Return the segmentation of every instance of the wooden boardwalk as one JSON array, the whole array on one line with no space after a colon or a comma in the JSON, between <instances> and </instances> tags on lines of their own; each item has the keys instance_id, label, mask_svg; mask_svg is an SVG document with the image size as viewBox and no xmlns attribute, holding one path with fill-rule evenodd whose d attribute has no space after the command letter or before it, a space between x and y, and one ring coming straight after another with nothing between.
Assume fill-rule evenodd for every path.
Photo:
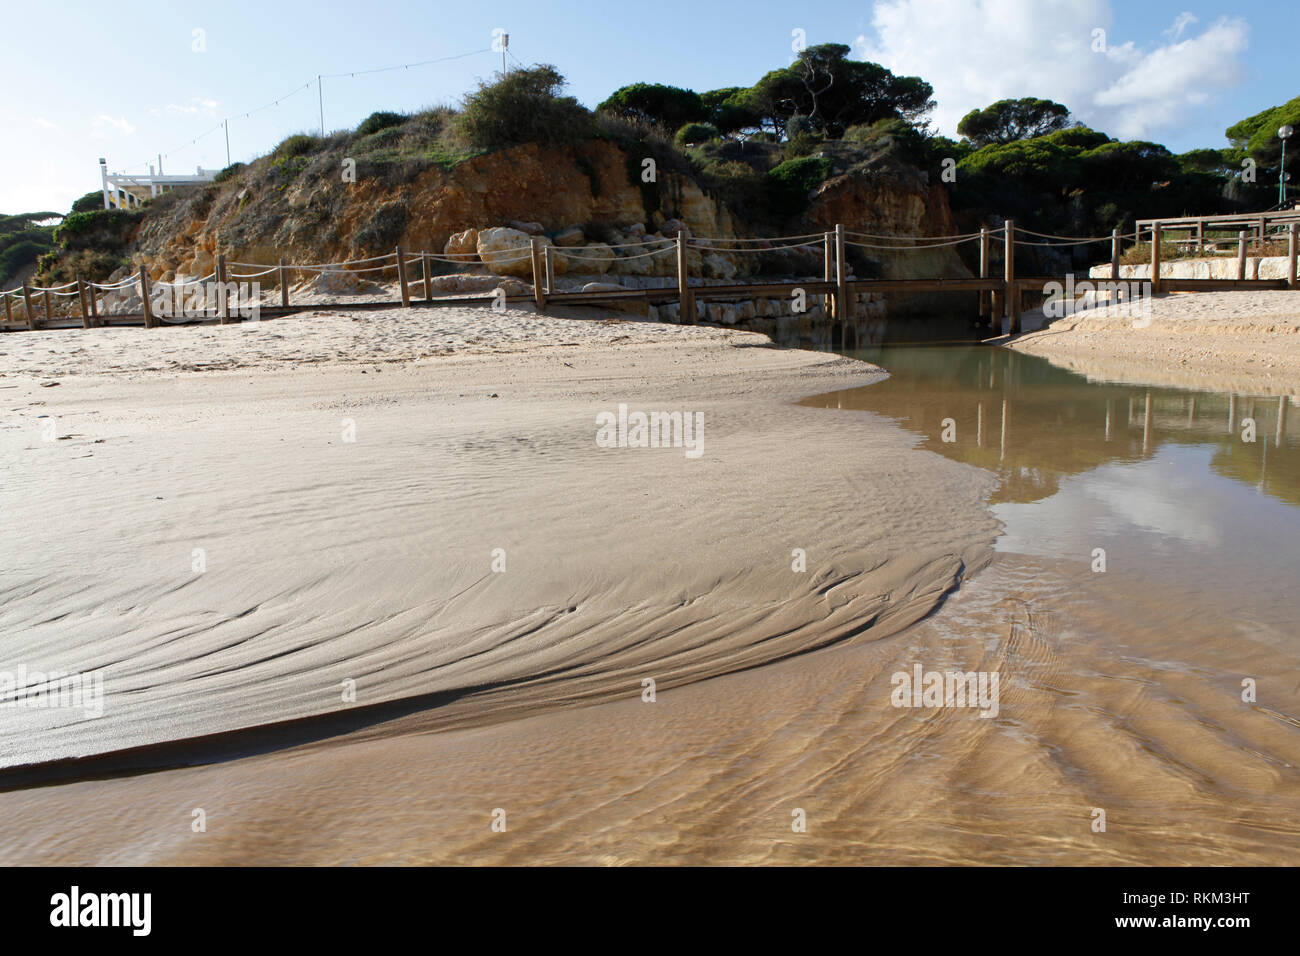
<instances>
[{"instance_id":1,"label":"wooden boardwalk","mask_svg":"<svg viewBox=\"0 0 1300 956\"><path fill-rule=\"evenodd\" d=\"M0 331L119 326L238 322L240 299L257 290L256 317L275 318L302 312L460 306L532 301L541 312L552 306L610 306L630 302L658 305L677 303L680 323L696 324L700 301L735 301L759 298L823 297L829 324L851 323L858 296L865 293L977 293L979 314L990 322L1004 316L1012 334L1019 332L1024 294L1044 294L1051 283L1067 284L1068 275L1021 275L1016 273L1016 249L1020 246L1057 248L1109 243L1110 280L1074 276L1075 283L1147 282L1153 294L1238 289L1297 289L1297 235L1300 213L1271 215L1258 232L1263 237L1269 225L1284 232L1288 245L1289 279L1245 279L1245 234L1239 236L1238 279L1169 278L1161 275L1161 242L1151 242L1151 280L1121 280L1119 259L1123 242L1188 227L1188 222L1142 221L1134 233L1095 237L1060 237L1018 229L1010 219L1001 227L959 236L921 237L882 236L848 231L838 224L833 232L768 239L701 239L681 232L673 239L610 247L642 249L619 258L675 257L675 287L609 289L563 292L556 290L554 264L557 256L573 261L594 258L581 249L558 248L533 238L528 249L489 255L489 267L530 263L533 293L508 295L501 289L480 295L434 295L433 262L480 266L477 256L405 252L400 246L386 256L336 263L293 265L281 261L273 266L228 262L219 254L213 274L181 283L152 282L143 267L129 279L109 284L82 280L48 288L24 286L4 292ZM754 254L819 246L822 253L822 279L708 284L690 275L688 251ZM967 243L978 245L979 275L968 278L850 279L846 265L847 248L900 252L956 246ZM395 273L400 297L392 301L291 303L291 277L340 271L355 275ZM161 288L181 299L192 286L216 289L216 301L178 317L155 315L152 305ZM142 311L129 314L101 314L101 298L128 290L139 296ZM278 304L262 302L260 279L268 277L280 293ZM1001 247L1001 275L992 274L995 240ZM1215 216L1189 221L1203 233ZM15 303L22 303L22 317L15 316Z\"/></svg>"}]
</instances>

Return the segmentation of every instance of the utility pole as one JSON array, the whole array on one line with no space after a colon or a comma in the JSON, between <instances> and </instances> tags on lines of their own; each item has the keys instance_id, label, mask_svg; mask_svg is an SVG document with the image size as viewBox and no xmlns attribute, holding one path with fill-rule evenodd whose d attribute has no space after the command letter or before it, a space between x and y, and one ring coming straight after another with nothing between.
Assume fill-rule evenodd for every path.
<instances>
[{"instance_id":1,"label":"utility pole","mask_svg":"<svg viewBox=\"0 0 1300 956\"><path fill-rule=\"evenodd\" d=\"M508 48L509 40L509 34L502 34L502 44L501 48L502 56L502 74L505 75L507 69L506 62L506 52Z\"/></svg>"},{"instance_id":2,"label":"utility pole","mask_svg":"<svg viewBox=\"0 0 1300 956\"><path fill-rule=\"evenodd\" d=\"M323 115L323 99L322 76L318 75L317 79L318 85L318 96L320 108L320 118L321 136L324 137L325 133L325 129Z\"/></svg>"},{"instance_id":3,"label":"utility pole","mask_svg":"<svg viewBox=\"0 0 1300 956\"><path fill-rule=\"evenodd\" d=\"M227 158L227 167L231 165L230 154L230 150L228 126L228 118L222 121L225 128L225 138ZM161 166L160 171L161 173Z\"/></svg>"}]
</instances>

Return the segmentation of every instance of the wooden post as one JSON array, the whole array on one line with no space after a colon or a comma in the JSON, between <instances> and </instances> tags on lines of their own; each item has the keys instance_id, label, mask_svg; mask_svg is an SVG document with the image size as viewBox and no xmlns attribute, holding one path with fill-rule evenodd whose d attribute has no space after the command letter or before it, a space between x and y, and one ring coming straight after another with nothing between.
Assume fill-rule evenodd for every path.
<instances>
[{"instance_id":1,"label":"wooden post","mask_svg":"<svg viewBox=\"0 0 1300 956\"><path fill-rule=\"evenodd\" d=\"M152 328L156 325L152 310L150 300L149 278L146 267L141 264L139 275L142 299L142 311L146 328ZM223 261L219 259L222 264L219 268L225 267Z\"/></svg>"},{"instance_id":2,"label":"wooden post","mask_svg":"<svg viewBox=\"0 0 1300 956\"><path fill-rule=\"evenodd\" d=\"M823 233L824 282L831 283L834 279L834 271L833 235L830 231ZM823 311L828 318L833 317L833 297L829 292L822 296Z\"/></svg>"},{"instance_id":3,"label":"wooden post","mask_svg":"<svg viewBox=\"0 0 1300 956\"><path fill-rule=\"evenodd\" d=\"M432 277L432 272L431 261L429 253L423 251L422 256L422 267L424 287L424 297L426 302L432 301L433 293L431 281Z\"/></svg>"},{"instance_id":4,"label":"wooden post","mask_svg":"<svg viewBox=\"0 0 1300 956\"><path fill-rule=\"evenodd\" d=\"M1160 293L1160 281L1161 253L1160 242L1162 230L1162 225L1158 220L1152 223L1151 264L1151 286L1153 295Z\"/></svg>"},{"instance_id":5,"label":"wooden post","mask_svg":"<svg viewBox=\"0 0 1300 956\"><path fill-rule=\"evenodd\" d=\"M1006 312L1009 322L1009 334L1015 335L1020 333L1020 297L1015 278L1015 227L1013 219L1006 219L1004 230L1004 297Z\"/></svg>"},{"instance_id":6,"label":"wooden post","mask_svg":"<svg viewBox=\"0 0 1300 956\"><path fill-rule=\"evenodd\" d=\"M1289 289L1295 289L1300 286L1300 282L1297 278L1297 251L1298 231L1300 227L1297 223L1293 222L1288 227L1288 262L1287 285Z\"/></svg>"},{"instance_id":7,"label":"wooden post","mask_svg":"<svg viewBox=\"0 0 1300 956\"><path fill-rule=\"evenodd\" d=\"M22 293L24 301L26 316L29 330L33 331L37 329L36 321L29 287L24 283L22 287Z\"/></svg>"},{"instance_id":8,"label":"wooden post","mask_svg":"<svg viewBox=\"0 0 1300 956\"><path fill-rule=\"evenodd\" d=\"M836 278L836 294L834 316L834 320L838 323L848 322L852 320L853 310L848 291L845 246L845 232L842 224L837 223L835 227Z\"/></svg>"},{"instance_id":9,"label":"wooden post","mask_svg":"<svg viewBox=\"0 0 1300 956\"><path fill-rule=\"evenodd\" d=\"M545 274L545 287L548 294L553 294L555 290L554 250L554 245L548 244L543 247Z\"/></svg>"},{"instance_id":10,"label":"wooden post","mask_svg":"<svg viewBox=\"0 0 1300 956\"><path fill-rule=\"evenodd\" d=\"M76 278L78 295L83 328L90 329L90 318L87 304L87 300L85 284L82 277L79 273Z\"/></svg>"},{"instance_id":11,"label":"wooden post","mask_svg":"<svg viewBox=\"0 0 1300 956\"><path fill-rule=\"evenodd\" d=\"M12 324L13 320L12 313L12 297L11 293L6 291L1 294L3 294L5 309L5 318L6 324Z\"/></svg>"},{"instance_id":12,"label":"wooden post","mask_svg":"<svg viewBox=\"0 0 1300 956\"><path fill-rule=\"evenodd\" d=\"M92 283L87 283L87 289L89 297L89 303L92 326L96 326L100 325L97 310L97 299L96 290Z\"/></svg>"},{"instance_id":13,"label":"wooden post","mask_svg":"<svg viewBox=\"0 0 1300 956\"><path fill-rule=\"evenodd\" d=\"M676 249L679 293L679 324L696 325L694 298L689 286L688 262L685 230L677 232L676 241L677 245Z\"/></svg>"},{"instance_id":14,"label":"wooden post","mask_svg":"<svg viewBox=\"0 0 1300 956\"><path fill-rule=\"evenodd\" d=\"M227 324L229 320L229 313L226 280L227 273L226 266L226 258L224 254L218 254L216 261L216 280L218 284L218 318L220 324Z\"/></svg>"},{"instance_id":15,"label":"wooden post","mask_svg":"<svg viewBox=\"0 0 1300 956\"><path fill-rule=\"evenodd\" d=\"M987 227L981 227L979 245L979 274L981 279L989 278L991 261L990 256L990 235ZM991 295L982 288L979 294L979 314L982 326L987 319L991 328Z\"/></svg>"},{"instance_id":16,"label":"wooden post","mask_svg":"<svg viewBox=\"0 0 1300 956\"><path fill-rule=\"evenodd\" d=\"M47 323L53 316L53 312L51 296L49 289L45 289L42 294L44 311L44 319Z\"/></svg>"},{"instance_id":17,"label":"wooden post","mask_svg":"<svg viewBox=\"0 0 1300 956\"><path fill-rule=\"evenodd\" d=\"M1258 226L1259 234L1259 256L1264 256L1264 245L1266 238L1266 219L1264 215L1260 215Z\"/></svg>"},{"instance_id":18,"label":"wooden post","mask_svg":"<svg viewBox=\"0 0 1300 956\"><path fill-rule=\"evenodd\" d=\"M1247 230L1240 230L1238 236L1238 262L1237 277L1239 281L1244 280L1246 276L1247 256Z\"/></svg>"},{"instance_id":19,"label":"wooden post","mask_svg":"<svg viewBox=\"0 0 1300 956\"><path fill-rule=\"evenodd\" d=\"M286 264L284 259L280 257L278 265L278 274L280 286L280 290L281 308L289 308L289 290L287 269Z\"/></svg>"},{"instance_id":20,"label":"wooden post","mask_svg":"<svg viewBox=\"0 0 1300 956\"><path fill-rule=\"evenodd\" d=\"M1197 252L1198 256L1203 254L1204 248L1204 222L1199 219L1196 223L1196 229L1195 233L1197 246Z\"/></svg>"},{"instance_id":21,"label":"wooden post","mask_svg":"<svg viewBox=\"0 0 1300 956\"><path fill-rule=\"evenodd\" d=\"M1111 280L1118 280L1120 272L1120 262L1121 242L1118 228L1114 228L1112 232L1111 255Z\"/></svg>"},{"instance_id":22,"label":"wooden post","mask_svg":"<svg viewBox=\"0 0 1300 956\"><path fill-rule=\"evenodd\" d=\"M544 279L544 268L539 243L536 236L530 236L530 251L535 302L537 310L542 313L546 307L546 297L543 283Z\"/></svg>"},{"instance_id":23,"label":"wooden post","mask_svg":"<svg viewBox=\"0 0 1300 956\"><path fill-rule=\"evenodd\" d=\"M409 308L410 302L409 287L407 279L406 263L403 249L400 245L395 248L398 280L401 303L402 308Z\"/></svg>"}]
</instances>

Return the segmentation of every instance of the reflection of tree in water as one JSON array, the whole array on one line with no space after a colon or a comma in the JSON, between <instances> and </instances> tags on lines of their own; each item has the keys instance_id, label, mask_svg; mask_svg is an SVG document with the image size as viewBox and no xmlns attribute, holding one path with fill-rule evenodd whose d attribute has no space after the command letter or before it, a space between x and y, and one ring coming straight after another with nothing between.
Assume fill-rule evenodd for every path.
<instances>
[{"instance_id":1,"label":"reflection of tree in water","mask_svg":"<svg viewBox=\"0 0 1300 956\"><path fill-rule=\"evenodd\" d=\"M890 369L890 379L874 385L830 393L804 400L808 406L867 410L888 417L924 438L919 447L992 471L1001 479L992 502L1032 502L1055 495L1062 476L1082 474L1111 462L1149 458L1164 443L1216 445L1211 467L1218 474L1253 486L1288 503L1300 504L1299 414L1288 414L1288 400L1094 383L1036 357L979 345L938 347L900 347L851 353ZM1243 418L1256 420L1256 442L1242 441ZM942 441L948 419L955 442Z\"/></svg>"}]
</instances>

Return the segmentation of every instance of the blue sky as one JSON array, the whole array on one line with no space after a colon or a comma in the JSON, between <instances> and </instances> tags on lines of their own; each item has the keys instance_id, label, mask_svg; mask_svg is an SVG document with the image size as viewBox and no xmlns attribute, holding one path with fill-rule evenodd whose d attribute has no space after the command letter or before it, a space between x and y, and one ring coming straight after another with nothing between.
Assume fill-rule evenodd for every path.
<instances>
[{"instance_id":1,"label":"blue sky","mask_svg":"<svg viewBox=\"0 0 1300 956\"><path fill-rule=\"evenodd\" d=\"M1060 100L1084 121L1114 136L1160 141L1175 151L1225 144L1222 130L1236 120L1300 94L1294 49L1294 6L1274 0L1251 4L1091 0L880 0L876 2L625 2L621 4L412 2L174 2L57 0L52 4L11 4L6 12L0 120L8 134L0 181L0 211L65 210L73 199L98 187L97 157L105 155L112 170L147 167L161 152L167 173L227 165L224 131L205 133L229 116L230 158L244 161L266 152L288 133L319 128L317 74L358 71L488 50L498 27L510 33L511 63L552 62L569 80L571 93L592 107L618 86L637 81L661 82L701 89L750 84L766 71L789 62L797 29L809 43L840 42L898 72L920 75L936 88L935 125L951 135L964 112L1007 96L1037 95ZM378 74L327 78L323 85L326 128L351 127L375 109L410 110L456 100L500 68L500 54L482 52L449 62ZM1105 30L1105 50L1096 50L1095 30ZM298 89L275 106L244 115ZM43 42L12 42L15 37L45 37Z\"/></svg>"}]
</instances>

